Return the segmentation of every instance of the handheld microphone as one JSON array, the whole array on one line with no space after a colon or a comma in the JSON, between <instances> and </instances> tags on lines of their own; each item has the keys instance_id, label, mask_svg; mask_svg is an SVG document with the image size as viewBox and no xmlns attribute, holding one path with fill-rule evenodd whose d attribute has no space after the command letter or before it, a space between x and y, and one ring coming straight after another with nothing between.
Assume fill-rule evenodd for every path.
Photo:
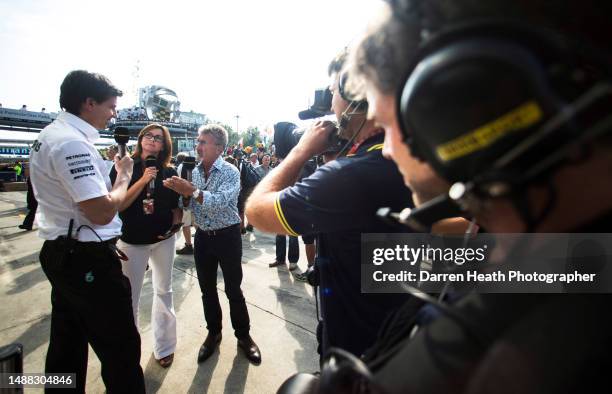
<instances>
[{"instance_id":1,"label":"handheld microphone","mask_svg":"<svg viewBox=\"0 0 612 394\"><path fill-rule=\"evenodd\" d=\"M196 162L195 157L191 156L189 156L184 159L182 166L183 164L183 170L181 176L182 177L190 182L192 182L192 172L195 167Z\"/></svg>"},{"instance_id":2,"label":"handheld microphone","mask_svg":"<svg viewBox=\"0 0 612 394\"><path fill-rule=\"evenodd\" d=\"M118 145L118 153L121 159L126 155L126 145L129 140L129 130L125 127L115 127L114 134L114 138Z\"/></svg>"},{"instance_id":3,"label":"handheld microphone","mask_svg":"<svg viewBox=\"0 0 612 394\"><path fill-rule=\"evenodd\" d=\"M146 168L153 167L157 167L157 158L151 155L146 157L145 162L145 166ZM154 191L155 185L155 179L153 179L149 181L148 188L148 192L151 193Z\"/></svg>"}]
</instances>

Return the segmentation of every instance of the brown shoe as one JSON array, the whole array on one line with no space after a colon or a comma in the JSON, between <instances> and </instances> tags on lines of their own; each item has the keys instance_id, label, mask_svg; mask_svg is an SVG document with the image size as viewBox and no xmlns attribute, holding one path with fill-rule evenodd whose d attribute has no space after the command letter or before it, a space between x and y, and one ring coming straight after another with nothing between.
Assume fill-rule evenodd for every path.
<instances>
[{"instance_id":1,"label":"brown shoe","mask_svg":"<svg viewBox=\"0 0 612 394\"><path fill-rule=\"evenodd\" d=\"M173 363L174 355L175 354L171 354L167 356L162 358L162 359L157 360L158 364L163 368L168 368Z\"/></svg>"},{"instance_id":2,"label":"brown shoe","mask_svg":"<svg viewBox=\"0 0 612 394\"><path fill-rule=\"evenodd\" d=\"M283 261L284 262L279 262L275 260L274 262L269 264L269 267L272 268L280 266L285 266L285 262Z\"/></svg>"}]
</instances>

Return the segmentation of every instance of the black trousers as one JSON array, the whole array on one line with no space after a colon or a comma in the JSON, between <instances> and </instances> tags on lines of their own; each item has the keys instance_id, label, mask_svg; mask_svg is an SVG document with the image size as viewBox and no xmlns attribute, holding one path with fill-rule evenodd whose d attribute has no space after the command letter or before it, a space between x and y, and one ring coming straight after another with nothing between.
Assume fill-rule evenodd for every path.
<instances>
[{"instance_id":1,"label":"black trousers","mask_svg":"<svg viewBox=\"0 0 612 394\"><path fill-rule=\"evenodd\" d=\"M287 242L286 240L287 236L283 235L276 235L276 262L285 262L286 260L285 256L287 251ZM299 238L292 236L288 236L289 240L289 245L287 258L290 263L297 263L299 259Z\"/></svg>"},{"instance_id":2,"label":"black trousers","mask_svg":"<svg viewBox=\"0 0 612 394\"><path fill-rule=\"evenodd\" d=\"M28 207L29 210L22 224L24 226L30 228L32 228L35 218L35 216L38 204L37 203L35 199L32 205L32 207Z\"/></svg>"},{"instance_id":3,"label":"black trousers","mask_svg":"<svg viewBox=\"0 0 612 394\"><path fill-rule=\"evenodd\" d=\"M201 291L205 317L209 333L214 334L220 333L222 328L222 314L217 289L217 270L219 265L223 273L226 295L229 301L231 321L236 338L243 338L249 335L250 322L245 300L240 287L243 275L241 263L242 255L242 241L239 224L236 224L215 235L207 233L199 229L196 230L194 245L194 259Z\"/></svg>"},{"instance_id":4,"label":"black trousers","mask_svg":"<svg viewBox=\"0 0 612 394\"><path fill-rule=\"evenodd\" d=\"M102 369L101 374L108 393L145 393L143 372L140 366L140 337L134 322L129 280L123 275L120 261L106 243L82 242L75 243L72 253L67 253L68 246L65 240L45 241L40 254L42 267L52 286L51 298L52 306L51 331L45 369L46 373L76 373L77 392L85 392L89 342L101 362ZM59 392L55 388L52 393Z\"/></svg>"},{"instance_id":5,"label":"black trousers","mask_svg":"<svg viewBox=\"0 0 612 394\"><path fill-rule=\"evenodd\" d=\"M34 195L33 189L29 177L27 183L28 188L27 193L27 203L28 213L23 221L22 225L26 227L31 228L35 219L35 215L38 205L37 201Z\"/></svg>"}]
</instances>

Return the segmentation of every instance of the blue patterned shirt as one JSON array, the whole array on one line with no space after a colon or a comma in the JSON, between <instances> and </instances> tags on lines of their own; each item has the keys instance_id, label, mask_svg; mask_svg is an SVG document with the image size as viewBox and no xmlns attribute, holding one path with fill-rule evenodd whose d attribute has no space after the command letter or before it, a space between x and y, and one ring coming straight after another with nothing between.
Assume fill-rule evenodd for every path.
<instances>
[{"instance_id":1,"label":"blue patterned shirt","mask_svg":"<svg viewBox=\"0 0 612 394\"><path fill-rule=\"evenodd\" d=\"M240 189L240 174L237 168L219 157L215 160L210 171L208 179L205 179L205 171L202 163L196 166L192 173L192 184L201 191L203 196L203 205L191 198L189 204L186 208L190 210L194 213L195 223L201 230L218 230L235 224L240 223L240 217L238 213L237 202ZM183 203L181 198L181 207Z\"/></svg>"}]
</instances>

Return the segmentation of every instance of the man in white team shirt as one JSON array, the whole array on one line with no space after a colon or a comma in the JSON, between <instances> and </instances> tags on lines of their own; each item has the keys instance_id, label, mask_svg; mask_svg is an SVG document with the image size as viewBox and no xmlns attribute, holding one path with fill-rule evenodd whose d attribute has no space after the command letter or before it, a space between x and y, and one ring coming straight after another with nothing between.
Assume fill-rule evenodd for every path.
<instances>
[{"instance_id":1,"label":"man in white team shirt","mask_svg":"<svg viewBox=\"0 0 612 394\"><path fill-rule=\"evenodd\" d=\"M39 236L45 240L40 255L41 265L51 284L52 317L50 339L45 368L45 373L76 373L76 389L84 393L87 369L88 342L102 363L102 377L109 393L118 392L145 393L143 374L140 364L140 338L133 319L130 283L123 275L120 261L114 243L121 232L121 221L117 215L118 208L126 196L126 190L132 175L133 162L131 157L115 158L117 179L112 189L105 162L93 144L99 137L99 132L116 113L116 100L123 94L101 75L78 70L68 73L61 86L60 106L64 111L59 114L56 120L43 130L34 144L30 158L31 181L39 206L38 214Z\"/></svg>"}]
</instances>

